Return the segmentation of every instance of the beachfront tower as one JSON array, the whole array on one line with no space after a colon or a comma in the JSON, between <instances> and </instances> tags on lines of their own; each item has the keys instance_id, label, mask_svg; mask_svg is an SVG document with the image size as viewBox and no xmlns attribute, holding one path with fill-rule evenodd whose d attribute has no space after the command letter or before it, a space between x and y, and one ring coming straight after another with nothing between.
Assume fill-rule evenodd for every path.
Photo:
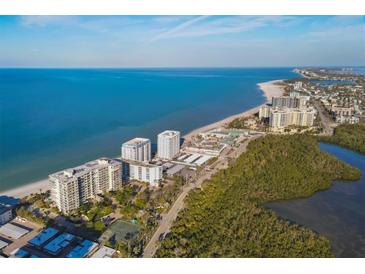
<instances>
[{"instance_id":1,"label":"beachfront tower","mask_svg":"<svg viewBox=\"0 0 365 274\"><path fill-rule=\"evenodd\" d=\"M159 136L158 137L157 148L157 154L158 158L163 159L170 160L174 158L179 154L180 148L180 132L178 131L167 130L157 135Z\"/></svg>"},{"instance_id":2,"label":"beachfront tower","mask_svg":"<svg viewBox=\"0 0 365 274\"><path fill-rule=\"evenodd\" d=\"M141 162L149 162L151 159L151 143L149 139L143 138L135 138L127 142L122 144L121 151L121 156L123 160L129 160Z\"/></svg>"},{"instance_id":3,"label":"beachfront tower","mask_svg":"<svg viewBox=\"0 0 365 274\"><path fill-rule=\"evenodd\" d=\"M100 158L77 167L66 169L53 174L49 175L49 181L51 192L51 198L61 212L66 213L78 208L82 204L87 202L91 199L93 199L99 194L111 191L116 191L122 187L122 176L121 163L113 159L104 158Z\"/></svg>"}]
</instances>

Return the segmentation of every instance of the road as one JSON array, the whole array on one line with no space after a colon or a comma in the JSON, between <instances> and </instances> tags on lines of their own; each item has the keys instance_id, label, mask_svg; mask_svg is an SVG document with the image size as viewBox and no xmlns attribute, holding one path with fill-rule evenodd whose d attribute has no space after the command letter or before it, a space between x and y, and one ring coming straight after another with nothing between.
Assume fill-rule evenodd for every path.
<instances>
[{"instance_id":1,"label":"road","mask_svg":"<svg viewBox=\"0 0 365 274\"><path fill-rule=\"evenodd\" d=\"M184 199L192 189L200 188L203 182L208 179L214 174L220 170L227 167L228 165L229 158L236 158L244 152L246 151L247 146L249 142L263 135L264 134L260 134L249 138L237 148L233 149L231 152L230 149L226 149L219 157L219 159L215 162L214 167L211 171L202 174L194 181L189 183L183 187L182 192L175 201L173 205L165 216L164 216L155 232L146 246L144 250L143 258L152 258L157 250L159 243L159 238L161 234L165 234L169 232L172 225L177 216L180 211L184 206Z\"/></svg>"},{"instance_id":2,"label":"road","mask_svg":"<svg viewBox=\"0 0 365 274\"><path fill-rule=\"evenodd\" d=\"M329 115L321 104L320 102L316 101L315 100L314 105L317 110L320 117L321 121L324 131L323 130L323 135L333 135L335 124L331 117L329 117Z\"/></svg>"}]
</instances>

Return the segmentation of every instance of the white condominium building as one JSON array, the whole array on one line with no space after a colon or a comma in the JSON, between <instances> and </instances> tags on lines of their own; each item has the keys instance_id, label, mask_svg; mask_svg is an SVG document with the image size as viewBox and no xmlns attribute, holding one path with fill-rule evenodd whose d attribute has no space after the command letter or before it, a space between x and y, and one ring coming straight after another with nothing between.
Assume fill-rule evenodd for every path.
<instances>
[{"instance_id":1,"label":"white condominium building","mask_svg":"<svg viewBox=\"0 0 365 274\"><path fill-rule=\"evenodd\" d=\"M60 211L66 213L74 209L77 209L82 204L93 198L97 195L105 192L118 190L121 186L122 182L121 173L121 163L115 160L104 158L100 158L77 167L68 169L49 175L49 180L51 192L51 198L55 203Z\"/></svg>"},{"instance_id":2,"label":"white condominium building","mask_svg":"<svg viewBox=\"0 0 365 274\"><path fill-rule=\"evenodd\" d=\"M157 186L162 178L163 178L162 174L163 170L162 166L146 163L137 162L133 161L123 161L123 177L128 180L135 180L148 183L152 186Z\"/></svg>"},{"instance_id":3,"label":"white condominium building","mask_svg":"<svg viewBox=\"0 0 365 274\"><path fill-rule=\"evenodd\" d=\"M274 129L279 129L284 128L291 125L303 126L307 126L309 127L313 126L316 111L312 108L304 109L291 109L288 108L284 109L271 109L269 122L271 127Z\"/></svg>"},{"instance_id":4,"label":"white condominium building","mask_svg":"<svg viewBox=\"0 0 365 274\"><path fill-rule=\"evenodd\" d=\"M149 139L143 138L135 138L127 142L122 144L121 151L121 155L122 159L143 162L147 162L151 160L151 143Z\"/></svg>"},{"instance_id":5,"label":"white condominium building","mask_svg":"<svg viewBox=\"0 0 365 274\"><path fill-rule=\"evenodd\" d=\"M165 159L170 160L174 158L179 154L180 148L180 132L178 131L167 130L157 135L159 136L158 137L157 148L157 156L162 159Z\"/></svg>"},{"instance_id":6,"label":"white condominium building","mask_svg":"<svg viewBox=\"0 0 365 274\"><path fill-rule=\"evenodd\" d=\"M302 108L306 106L306 102L307 102L306 98L302 96L297 97L295 96L283 96L281 97L273 97L272 100L272 107L275 108Z\"/></svg>"},{"instance_id":7,"label":"white condominium building","mask_svg":"<svg viewBox=\"0 0 365 274\"><path fill-rule=\"evenodd\" d=\"M265 118L269 118L270 116L270 107L268 106L264 106L260 108L259 111L259 117L260 119Z\"/></svg>"}]
</instances>

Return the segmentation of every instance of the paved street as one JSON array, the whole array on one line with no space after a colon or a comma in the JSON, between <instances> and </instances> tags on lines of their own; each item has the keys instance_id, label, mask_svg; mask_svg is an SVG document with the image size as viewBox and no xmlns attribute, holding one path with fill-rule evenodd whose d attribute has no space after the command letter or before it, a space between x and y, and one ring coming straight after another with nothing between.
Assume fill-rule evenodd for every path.
<instances>
[{"instance_id":1,"label":"paved street","mask_svg":"<svg viewBox=\"0 0 365 274\"><path fill-rule=\"evenodd\" d=\"M324 130L322 135L333 135L335 124L331 117L329 117L329 115L325 110L321 103L315 100L314 105L317 110L320 117L323 128L323 130Z\"/></svg>"}]
</instances>

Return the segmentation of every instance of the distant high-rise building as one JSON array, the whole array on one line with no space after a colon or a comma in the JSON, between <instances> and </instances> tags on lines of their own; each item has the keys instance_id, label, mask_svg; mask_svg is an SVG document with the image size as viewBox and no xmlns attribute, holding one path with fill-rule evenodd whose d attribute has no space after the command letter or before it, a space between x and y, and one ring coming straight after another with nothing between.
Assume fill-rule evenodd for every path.
<instances>
[{"instance_id":1,"label":"distant high-rise building","mask_svg":"<svg viewBox=\"0 0 365 274\"><path fill-rule=\"evenodd\" d=\"M121 186L122 182L121 163L115 160L106 158L101 158L77 167L68 169L49 175L49 180L51 192L51 198L55 203L59 210L65 213L78 208L82 204L93 198L98 194L118 190Z\"/></svg>"},{"instance_id":2,"label":"distant high-rise building","mask_svg":"<svg viewBox=\"0 0 365 274\"><path fill-rule=\"evenodd\" d=\"M273 97L272 100L272 107L275 108L302 108L306 106L306 102L307 102L306 98L301 96L297 97L298 96L282 96L280 97Z\"/></svg>"},{"instance_id":3,"label":"distant high-rise building","mask_svg":"<svg viewBox=\"0 0 365 274\"><path fill-rule=\"evenodd\" d=\"M296 91L292 91L289 93L289 97L293 98L297 98L300 97L300 93Z\"/></svg>"},{"instance_id":4,"label":"distant high-rise building","mask_svg":"<svg viewBox=\"0 0 365 274\"><path fill-rule=\"evenodd\" d=\"M294 89L297 90L301 90L302 88L302 82L295 82L294 85Z\"/></svg>"},{"instance_id":5,"label":"distant high-rise building","mask_svg":"<svg viewBox=\"0 0 365 274\"><path fill-rule=\"evenodd\" d=\"M180 132L178 131L167 130L157 135L159 136L158 137L157 148L157 156L162 159L166 159L170 160L174 158L179 154L180 148Z\"/></svg>"},{"instance_id":6,"label":"distant high-rise building","mask_svg":"<svg viewBox=\"0 0 365 274\"><path fill-rule=\"evenodd\" d=\"M151 160L151 143L149 139L143 138L135 138L127 142L122 144L121 151L121 155L122 159L143 162L147 162Z\"/></svg>"},{"instance_id":7,"label":"distant high-rise building","mask_svg":"<svg viewBox=\"0 0 365 274\"><path fill-rule=\"evenodd\" d=\"M309 127L313 126L315 115L315 110L310 108L306 109L293 109L288 108L284 109L271 109L269 122L271 128L276 129L284 128L291 125L303 126L307 126Z\"/></svg>"}]
</instances>

